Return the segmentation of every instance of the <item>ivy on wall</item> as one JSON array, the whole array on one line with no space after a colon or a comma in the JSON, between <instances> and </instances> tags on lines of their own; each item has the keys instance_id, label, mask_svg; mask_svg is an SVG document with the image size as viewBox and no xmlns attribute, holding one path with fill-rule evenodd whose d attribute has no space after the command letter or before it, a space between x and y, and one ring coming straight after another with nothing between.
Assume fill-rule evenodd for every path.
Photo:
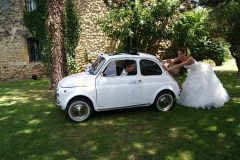
<instances>
[{"instance_id":1,"label":"ivy on wall","mask_svg":"<svg viewBox=\"0 0 240 160\"><path fill-rule=\"evenodd\" d=\"M46 26L46 21L48 17L47 4L47 0L35 0L37 7L35 10L31 11L26 11L25 9L23 16L23 20L25 25L31 33L34 38L39 41L39 47L42 60L42 62L46 64L49 71L50 67L51 61L50 47L50 44L48 40L48 34Z\"/></svg>"},{"instance_id":2,"label":"ivy on wall","mask_svg":"<svg viewBox=\"0 0 240 160\"><path fill-rule=\"evenodd\" d=\"M24 23L25 25L29 30L34 38L38 40L39 42L40 53L42 58L42 62L47 66L49 72L50 70L51 72L51 44L49 39L49 35L46 24L48 16L48 0L35 0L36 5L37 7L35 10L31 11L24 11L23 18ZM76 57L75 48L77 47L80 36L80 19L77 13L75 12L74 7L73 0L66 0L65 5L65 15L64 20L65 18L64 34L65 44L67 51L68 68L68 72L71 73L76 72L77 64L76 65L75 55Z\"/></svg>"},{"instance_id":3,"label":"ivy on wall","mask_svg":"<svg viewBox=\"0 0 240 160\"><path fill-rule=\"evenodd\" d=\"M77 47L80 37L80 26L79 15L74 11L74 7L73 0L67 0L66 2L66 6L65 23L65 32L64 34L65 38L65 42L67 53L68 71L69 73L73 73L77 71L77 65L75 57L76 57L75 48Z\"/></svg>"}]
</instances>

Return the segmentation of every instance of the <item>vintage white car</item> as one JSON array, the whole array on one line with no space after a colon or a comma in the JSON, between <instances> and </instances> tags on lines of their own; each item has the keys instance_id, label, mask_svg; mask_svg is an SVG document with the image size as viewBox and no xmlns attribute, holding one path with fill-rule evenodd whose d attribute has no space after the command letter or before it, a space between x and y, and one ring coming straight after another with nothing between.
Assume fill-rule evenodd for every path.
<instances>
[{"instance_id":1,"label":"vintage white car","mask_svg":"<svg viewBox=\"0 0 240 160\"><path fill-rule=\"evenodd\" d=\"M166 71L161 63L152 55L144 53L126 54L128 53L120 53L116 54L101 54L86 72L70 75L62 79L59 83L56 90L55 99L56 103L61 109L66 111L70 119L74 121L81 122L89 119L93 111L102 111L120 109L133 107L152 106L158 111L167 111L173 107L175 103L175 98L179 97L180 90L178 84L170 74ZM136 63L134 69L130 74L121 75L125 65L123 64L130 60Z\"/></svg>"}]
</instances>

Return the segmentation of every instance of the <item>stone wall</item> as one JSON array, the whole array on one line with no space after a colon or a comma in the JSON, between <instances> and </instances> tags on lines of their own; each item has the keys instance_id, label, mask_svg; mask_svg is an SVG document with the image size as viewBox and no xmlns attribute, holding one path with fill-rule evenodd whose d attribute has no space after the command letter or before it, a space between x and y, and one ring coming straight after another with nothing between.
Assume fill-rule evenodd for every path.
<instances>
[{"instance_id":1,"label":"stone wall","mask_svg":"<svg viewBox=\"0 0 240 160\"><path fill-rule=\"evenodd\" d=\"M28 48L27 43L27 38L32 37L24 25L22 19L24 7L24 0L0 0L0 68L0 81L22 79L28 79L32 77L32 73L41 76L45 75L46 71L43 64L40 62L29 62ZM118 42L114 41L105 35L100 29L97 23L98 16L102 16L108 12L108 8L105 0L74 0L76 10L80 16L80 25L81 29L80 36L80 40L77 48L76 49L76 57L78 64L78 70L80 71L84 70L88 59L94 59L100 51L107 53L116 51L118 46ZM159 44L164 43L159 41L157 45L152 45L142 50L154 54L161 54L165 47L161 48ZM90 58L85 56L90 53Z\"/></svg>"},{"instance_id":2,"label":"stone wall","mask_svg":"<svg viewBox=\"0 0 240 160\"><path fill-rule=\"evenodd\" d=\"M46 71L45 70L44 65L40 62L29 62L28 50L27 45L27 38L31 36L27 29L23 24L22 18L24 7L24 0L0 0L0 22L1 20L0 29L0 81L22 79L26 79L31 78L32 74L36 74L40 76L44 75ZM95 0L91 1L87 0L76 0L74 1L76 9L80 16L81 29L79 45L76 49L78 66L79 71L82 71L85 67L87 63L86 53L92 54L92 58L96 57L99 51L106 52L111 52L115 50L117 43L113 41L101 32L99 27L97 24L97 18L99 15L103 15L107 13L108 9L103 0Z\"/></svg>"},{"instance_id":3,"label":"stone wall","mask_svg":"<svg viewBox=\"0 0 240 160\"><path fill-rule=\"evenodd\" d=\"M108 0L75 0L75 5L76 9L80 15L81 27L80 39L79 44L76 50L77 52L77 58L79 66L79 70L83 70L85 68L86 62L86 57L84 57L84 55L89 54L93 54L93 59L95 58L97 54L101 51L106 53L113 52L117 51L119 43L111 39L104 34L100 29L100 28L97 23L97 18L102 16L108 13L108 8L106 3L111 4L112 1ZM164 52L171 46L171 42L167 41L159 40L157 40L147 46L143 45L142 47L139 47L139 51L149 53L155 55L160 55L162 58L165 53L167 52Z\"/></svg>"},{"instance_id":4,"label":"stone wall","mask_svg":"<svg viewBox=\"0 0 240 160\"><path fill-rule=\"evenodd\" d=\"M114 41L109 38L102 32L97 24L97 20L98 16L102 16L108 12L108 8L106 4L105 5L104 0L78 0L74 1L76 8L76 9L80 16L80 23L81 28L79 45L76 49L77 55L77 59L79 66L79 70L83 70L84 69L87 62L86 57L83 56L87 53L92 54L94 58L100 51L106 53L110 52L114 52L117 47L118 43Z\"/></svg>"},{"instance_id":5,"label":"stone wall","mask_svg":"<svg viewBox=\"0 0 240 160\"><path fill-rule=\"evenodd\" d=\"M28 48L27 43L27 38L31 36L27 29L23 24L22 18L24 6L24 0L0 0L0 58L0 81L14 80L23 79L30 79L34 73L35 74L41 76L45 75L46 71L44 65L40 62L29 62Z\"/></svg>"}]
</instances>

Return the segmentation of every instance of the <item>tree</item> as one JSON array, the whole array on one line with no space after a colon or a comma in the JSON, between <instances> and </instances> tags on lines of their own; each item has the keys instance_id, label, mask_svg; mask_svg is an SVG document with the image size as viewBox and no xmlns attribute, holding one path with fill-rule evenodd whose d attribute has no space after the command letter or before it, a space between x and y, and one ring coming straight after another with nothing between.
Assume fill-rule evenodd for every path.
<instances>
[{"instance_id":1,"label":"tree","mask_svg":"<svg viewBox=\"0 0 240 160\"><path fill-rule=\"evenodd\" d=\"M37 6L35 10L31 11L25 11L23 17L24 23L31 33L34 39L39 40L41 59L47 68L48 73L51 75L51 85L50 89L54 88L59 80L56 80L67 75L67 73L72 73L76 72L77 66L75 59L75 48L77 47L80 35L80 21L78 15L74 9L74 5L73 0L67 0L63 1L58 4L54 1L49 2L49 0L35 0ZM65 54L67 58L67 65L65 62ZM63 8L59 9L59 5L62 5ZM49 8L47 7L54 7L55 10ZM50 16L48 11L52 11ZM66 73L65 66L67 66L67 71ZM48 26L45 24L48 20ZM61 69L59 73L57 68ZM60 28L56 31L55 28ZM57 19L54 17L58 15ZM53 57L56 59L53 61ZM64 40L64 46L62 42L63 42ZM61 12L61 14L57 14ZM57 66L62 65L64 66Z\"/></svg>"},{"instance_id":2,"label":"tree","mask_svg":"<svg viewBox=\"0 0 240 160\"><path fill-rule=\"evenodd\" d=\"M174 43L177 42L178 46L186 46L191 51L191 55L197 60L201 60L210 59L214 61L216 65L222 65L226 57L229 53L227 52L225 48L226 44L221 40L219 39L213 38L210 36L208 31L204 24L205 24L205 21L207 14L206 10L197 9L199 10L194 10L186 12L180 15L179 14L179 19L175 21L174 22L172 26L169 30L169 34L171 38L171 39Z\"/></svg>"},{"instance_id":3,"label":"tree","mask_svg":"<svg viewBox=\"0 0 240 160\"><path fill-rule=\"evenodd\" d=\"M67 63L66 52L64 42L64 8L65 0L49 0L49 6L48 10L49 14L48 21L48 25L50 36L51 41L52 61L52 67L51 80L50 89L54 89L56 88L59 81L64 77L68 75L67 70Z\"/></svg>"},{"instance_id":4,"label":"tree","mask_svg":"<svg viewBox=\"0 0 240 160\"><path fill-rule=\"evenodd\" d=\"M208 23L211 34L215 37L221 37L223 38L231 45L230 48L231 55L235 58L238 69L238 74L240 74L240 22L240 18L239 20L240 14L240 2L236 0L222 0L218 1L214 0L200 0L200 5L210 6L212 10L211 11L208 18Z\"/></svg>"},{"instance_id":5,"label":"tree","mask_svg":"<svg viewBox=\"0 0 240 160\"><path fill-rule=\"evenodd\" d=\"M217 5L221 4L225 3L224 4L229 2L232 0L199 0L199 4L201 5L213 7Z\"/></svg>"},{"instance_id":6,"label":"tree","mask_svg":"<svg viewBox=\"0 0 240 160\"><path fill-rule=\"evenodd\" d=\"M148 46L151 41L158 39L165 38L167 26L172 17L176 11L178 3L176 0L157 0L159 1L154 0L150 1L142 0L129 0L125 1L113 1L115 2L111 8L109 14L104 17L99 18L99 22L100 26L105 33L110 37L121 41L123 45L125 50L139 50L141 46L140 45L144 46ZM130 38L130 43L135 41L136 46L128 46Z\"/></svg>"}]
</instances>

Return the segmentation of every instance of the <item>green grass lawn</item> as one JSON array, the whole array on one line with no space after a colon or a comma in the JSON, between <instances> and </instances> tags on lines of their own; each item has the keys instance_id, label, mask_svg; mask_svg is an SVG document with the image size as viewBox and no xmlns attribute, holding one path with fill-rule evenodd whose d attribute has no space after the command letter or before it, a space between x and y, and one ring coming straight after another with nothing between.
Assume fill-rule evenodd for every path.
<instances>
[{"instance_id":1,"label":"green grass lawn","mask_svg":"<svg viewBox=\"0 0 240 160\"><path fill-rule=\"evenodd\" d=\"M77 123L69 121L65 113L53 105L53 92L48 90L49 80L32 80L8 82L0 82L0 160L62 160L69 159L73 160L77 159L102 160L163 160L234 160L240 159L240 87L239 78L232 72L217 72L218 76L231 97L230 101L222 108L206 110L189 108L178 105L168 112L156 112L150 108L142 108L128 109L95 113L90 120L84 123ZM179 82L183 81L183 77L178 77Z\"/></svg>"}]
</instances>

